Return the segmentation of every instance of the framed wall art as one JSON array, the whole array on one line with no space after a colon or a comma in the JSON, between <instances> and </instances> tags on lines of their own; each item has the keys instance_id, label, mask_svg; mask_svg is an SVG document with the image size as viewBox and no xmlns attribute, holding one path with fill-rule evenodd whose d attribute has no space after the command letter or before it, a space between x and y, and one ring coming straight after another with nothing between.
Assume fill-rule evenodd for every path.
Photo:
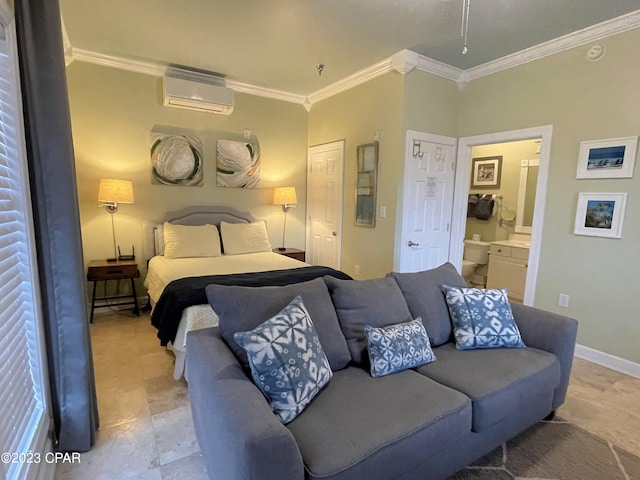
<instances>
[{"instance_id":1,"label":"framed wall art","mask_svg":"<svg viewBox=\"0 0 640 480\"><path fill-rule=\"evenodd\" d=\"M574 234L579 235L595 236L613 238L621 238L625 210L627 198L627 193L579 193L574 230Z\"/></svg>"},{"instance_id":2,"label":"framed wall art","mask_svg":"<svg viewBox=\"0 0 640 480\"><path fill-rule=\"evenodd\" d=\"M203 170L203 141L196 135L173 134L152 130L150 152L152 180L153 184L185 186L202 186L204 177Z\"/></svg>"},{"instance_id":3,"label":"framed wall art","mask_svg":"<svg viewBox=\"0 0 640 480\"><path fill-rule=\"evenodd\" d=\"M377 185L378 159L378 141L372 143L357 146L357 176L356 199L356 219L355 224L360 226L375 227L376 213Z\"/></svg>"},{"instance_id":4,"label":"framed wall art","mask_svg":"<svg viewBox=\"0 0 640 480\"><path fill-rule=\"evenodd\" d=\"M581 179L614 178L631 178L633 173L638 142L638 136L628 137L593 141L587 141L581 142L580 146L578 164L576 178Z\"/></svg>"},{"instance_id":5,"label":"framed wall art","mask_svg":"<svg viewBox=\"0 0 640 480\"><path fill-rule=\"evenodd\" d=\"M500 187L502 156L489 157L473 158L472 163L472 171L471 188L484 188L482 187L498 189Z\"/></svg>"},{"instance_id":6,"label":"framed wall art","mask_svg":"<svg viewBox=\"0 0 640 480\"><path fill-rule=\"evenodd\" d=\"M219 139L217 145L216 185L220 187L247 188L259 188L261 181L261 162L260 147L257 142L238 141Z\"/></svg>"}]
</instances>

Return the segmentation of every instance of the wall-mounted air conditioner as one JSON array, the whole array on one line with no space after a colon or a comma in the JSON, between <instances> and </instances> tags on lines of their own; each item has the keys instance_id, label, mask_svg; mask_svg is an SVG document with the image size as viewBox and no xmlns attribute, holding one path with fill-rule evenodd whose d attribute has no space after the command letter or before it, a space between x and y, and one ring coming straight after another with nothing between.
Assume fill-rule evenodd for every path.
<instances>
[{"instance_id":1,"label":"wall-mounted air conditioner","mask_svg":"<svg viewBox=\"0 0 640 480\"><path fill-rule=\"evenodd\" d=\"M199 74L191 78L187 78L183 75L172 73L169 70L163 79L163 105L219 114L228 115L232 113L234 106L234 91L220 84L223 80L216 77L207 77Z\"/></svg>"}]
</instances>

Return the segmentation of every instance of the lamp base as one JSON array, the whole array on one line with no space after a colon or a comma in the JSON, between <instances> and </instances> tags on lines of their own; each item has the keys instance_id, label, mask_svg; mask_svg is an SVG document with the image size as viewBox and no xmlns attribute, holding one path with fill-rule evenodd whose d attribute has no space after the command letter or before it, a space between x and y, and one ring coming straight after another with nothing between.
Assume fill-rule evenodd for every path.
<instances>
[{"instance_id":1,"label":"lamp base","mask_svg":"<svg viewBox=\"0 0 640 480\"><path fill-rule=\"evenodd\" d=\"M116 258L107 258L106 261L109 262L115 262L119 260Z\"/></svg>"},{"instance_id":2,"label":"lamp base","mask_svg":"<svg viewBox=\"0 0 640 480\"><path fill-rule=\"evenodd\" d=\"M278 247L277 250L280 251L286 251L286 248L284 247Z\"/></svg>"}]
</instances>

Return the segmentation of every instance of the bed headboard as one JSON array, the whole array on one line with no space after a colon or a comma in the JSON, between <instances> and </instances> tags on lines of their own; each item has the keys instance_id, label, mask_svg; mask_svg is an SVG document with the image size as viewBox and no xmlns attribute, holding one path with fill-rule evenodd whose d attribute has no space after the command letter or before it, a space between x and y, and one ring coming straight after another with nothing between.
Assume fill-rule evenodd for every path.
<instances>
[{"instance_id":1,"label":"bed headboard","mask_svg":"<svg viewBox=\"0 0 640 480\"><path fill-rule=\"evenodd\" d=\"M199 225L212 224L218 227L222 221L229 223L250 223L258 220L248 212L240 211L228 206L191 206L167 213L160 219L156 221L143 221L143 253L146 261L156 255L156 248L155 235L157 227L165 222L169 222L180 225L190 225L194 226Z\"/></svg>"}]
</instances>

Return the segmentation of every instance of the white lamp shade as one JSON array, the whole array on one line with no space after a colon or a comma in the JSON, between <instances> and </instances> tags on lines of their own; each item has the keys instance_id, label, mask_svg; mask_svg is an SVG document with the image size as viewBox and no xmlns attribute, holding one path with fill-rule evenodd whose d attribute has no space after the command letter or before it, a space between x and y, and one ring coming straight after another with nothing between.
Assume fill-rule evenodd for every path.
<instances>
[{"instance_id":1,"label":"white lamp shade","mask_svg":"<svg viewBox=\"0 0 640 480\"><path fill-rule=\"evenodd\" d=\"M293 205L297 204L297 199L295 187L276 187L274 190L274 195L273 204L278 205Z\"/></svg>"},{"instance_id":2,"label":"white lamp shade","mask_svg":"<svg viewBox=\"0 0 640 480\"><path fill-rule=\"evenodd\" d=\"M111 179L101 179L100 182L98 196L98 203L105 203L114 204L123 203L134 203L132 181Z\"/></svg>"}]
</instances>

